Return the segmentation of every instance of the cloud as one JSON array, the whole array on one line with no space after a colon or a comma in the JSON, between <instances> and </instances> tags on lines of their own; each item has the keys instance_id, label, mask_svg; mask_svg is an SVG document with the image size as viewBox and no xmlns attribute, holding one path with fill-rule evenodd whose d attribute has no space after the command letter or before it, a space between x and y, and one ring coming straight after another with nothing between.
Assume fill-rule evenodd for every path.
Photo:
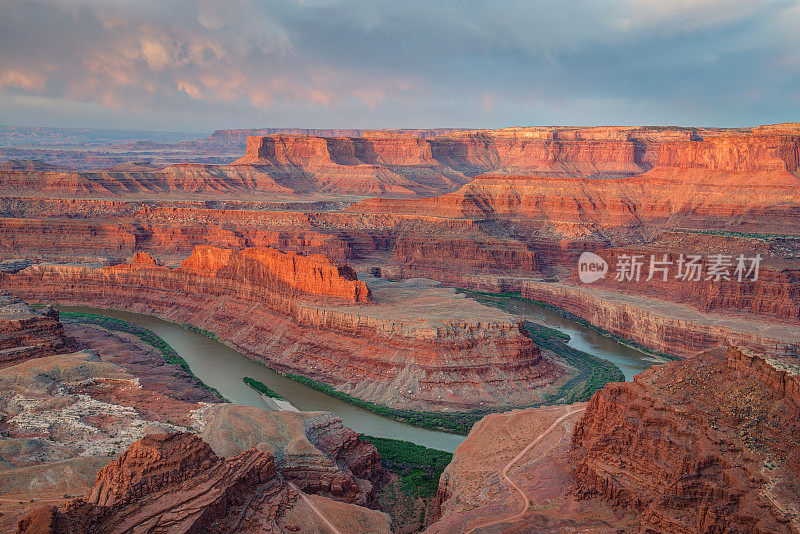
<instances>
[{"instance_id":1,"label":"cloud","mask_svg":"<svg viewBox=\"0 0 800 534\"><path fill-rule=\"evenodd\" d=\"M574 0L567 2L552 0L456 0L399 2L387 0L192 0L123 2L107 0L5 0L0 26L0 115L19 123L103 124L174 129L259 126L380 127L468 126L497 127L512 124L573 123L678 123L728 125L797 120L797 88L800 77L800 2L785 0Z\"/></svg>"},{"instance_id":2,"label":"cloud","mask_svg":"<svg viewBox=\"0 0 800 534\"><path fill-rule=\"evenodd\" d=\"M0 74L0 89L9 88L17 88L27 90L40 90L44 88L45 84L45 78L42 74L35 72L26 72L18 70L10 69Z\"/></svg>"}]
</instances>

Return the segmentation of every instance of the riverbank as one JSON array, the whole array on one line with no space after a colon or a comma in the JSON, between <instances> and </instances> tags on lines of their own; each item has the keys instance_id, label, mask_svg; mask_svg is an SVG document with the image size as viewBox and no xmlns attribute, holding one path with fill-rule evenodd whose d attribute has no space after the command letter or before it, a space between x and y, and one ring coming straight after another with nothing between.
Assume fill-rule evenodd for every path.
<instances>
[{"instance_id":1,"label":"riverbank","mask_svg":"<svg viewBox=\"0 0 800 534\"><path fill-rule=\"evenodd\" d=\"M497 293L475 291L463 288L457 288L457 292L470 296L481 303L481 297L486 297L502 299L516 299L523 302L527 302L548 310L568 320L581 325L594 331L622 345L657 358L663 359L666 361L673 361L683 359L679 356L651 349L632 339L623 337L606 330L575 314L559 306L551 304L547 302L523 297L520 291Z\"/></svg>"},{"instance_id":2,"label":"riverbank","mask_svg":"<svg viewBox=\"0 0 800 534\"><path fill-rule=\"evenodd\" d=\"M272 369L285 377L347 403L384 417L420 428L451 433L462 436L466 436L474 423L490 412L458 412L442 413L397 409L362 400L334 389L326 384L296 374L285 373ZM168 363L178 363L191 372L189 365L165 342L151 332L126 321L98 314L71 312L62 312L67 317L80 317L85 321L105 327L112 328L143 336L144 340L162 350ZM188 323L180 323L164 320L184 329L235 349L235 347L227 343L215 333ZM243 377L243 382L260 393L270 397L285 399L261 382L249 377ZM204 387L217 393L215 389L203 383ZM153 339L151 343L144 338ZM254 361L264 364L261 360Z\"/></svg>"},{"instance_id":3,"label":"riverbank","mask_svg":"<svg viewBox=\"0 0 800 534\"><path fill-rule=\"evenodd\" d=\"M295 381L264 365L263 360L248 357L207 330L185 327L182 323L155 316L105 308L57 305L61 312L79 312L123 319L153 331L175 349L188 363L194 375L217 390L233 403L263 408L264 404L260 392L242 382L244 377L249 377L264 384L301 411L331 411L343 419L344 424L358 432L395 439L404 439L426 447L452 452L463 439L461 435L414 426L371 412Z\"/></svg>"},{"instance_id":4,"label":"riverbank","mask_svg":"<svg viewBox=\"0 0 800 534\"><path fill-rule=\"evenodd\" d=\"M625 377L612 364L581 351L575 351L564 345L564 341L569 339L569 335L554 329L539 325L534 330L537 337L534 342L564 358L568 364L577 370L577 375L572 377L554 393L549 395L545 401L533 403L529 407L576 402L589 399L593 393L607 382L622 381ZM394 408L360 399L338 390L322 382L291 373L285 373L272 369L276 373L286 378L350 405L389 419L418 428L454 434L458 436L466 436L473 425L485 415L503 410L494 410L459 412L436 412ZM214 332L187 323L160 319L174 326L201 336L235 350L241 355L265 367L264 360L252 358L247 354L238 352L237 347L227 342ZM93 314L97 317L108 317L98 314ZM529 338L532 329L528 329Z\"/></svg>"},{"instance_id":5,"label":"riverbank","mask_svg":"<svg viewBox=\"0 0 800 534\"><path fill-rule=\"evenodd\" d=\"M179 365L190 375L198 381L201 386L219 397L221 402L230 402L214 388L208 385L193 373L188 363L179 355L176 350L160 337L151 331L128 321L99 314L75 312L61 311L58 315L63 322L72 322L99 326L108 330L122 332L133 335L154 348L162 355L166 363Z\"/></svg>"}]
</instances>

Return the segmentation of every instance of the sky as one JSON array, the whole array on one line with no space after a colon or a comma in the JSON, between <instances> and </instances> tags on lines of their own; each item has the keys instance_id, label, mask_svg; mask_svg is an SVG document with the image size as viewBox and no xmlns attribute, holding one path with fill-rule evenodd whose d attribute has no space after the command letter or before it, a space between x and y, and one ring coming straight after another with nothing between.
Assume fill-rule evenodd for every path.
<instances>
[{"instance_id":1,"label":"sky","mask_svg":"<svg viewBox=\"0 0 800 534\"><path fill-rule=\"evenodd\" d=\"M628 125L741 126L800 121L800 0L223 0L0 0L0 124L186 131L260 127L361 128L499 127L538 125Z\"/></svg>"}]
</instances>

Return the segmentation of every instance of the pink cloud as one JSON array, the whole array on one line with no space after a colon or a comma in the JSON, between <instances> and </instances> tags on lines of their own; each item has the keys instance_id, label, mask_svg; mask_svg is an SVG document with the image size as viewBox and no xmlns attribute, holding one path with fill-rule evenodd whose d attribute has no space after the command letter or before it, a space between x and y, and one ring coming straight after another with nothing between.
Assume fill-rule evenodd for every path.
<instances>
[{"instance_id":1,"label":"pink cloud","mask_svg":"<svg viewBox=\"0 0 800 534\"><path fill-rule=\"evenodd\" d=\"M43 89L46 84L46 78L43 74L35 72L16 70L7 70L4 72L0 73L0 89L9 88L15 88L34 91Z\"/></svg>"}]
</instances>

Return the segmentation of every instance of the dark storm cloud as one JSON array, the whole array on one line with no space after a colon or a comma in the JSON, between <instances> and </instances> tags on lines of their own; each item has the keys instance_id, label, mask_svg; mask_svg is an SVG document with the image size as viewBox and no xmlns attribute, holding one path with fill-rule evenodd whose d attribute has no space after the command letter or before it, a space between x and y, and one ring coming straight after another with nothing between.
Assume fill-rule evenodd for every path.
<instances>
[{"instance_id":1,"label":"dark storm cloud","mask_svg":"<svg viewBox=\"0 0 800 534\"><path fill-rule=\"evenodd\" d=\"M704 0L441 1L309 0L305 1L207 0L148 1L94 0L4 0L0 12L0 122L175 129L262 126L372 127L457 126L492 127L522 124L632 124L653 123L731 125L800 120L800 1Z\"/></svg>"}]
</instances>

